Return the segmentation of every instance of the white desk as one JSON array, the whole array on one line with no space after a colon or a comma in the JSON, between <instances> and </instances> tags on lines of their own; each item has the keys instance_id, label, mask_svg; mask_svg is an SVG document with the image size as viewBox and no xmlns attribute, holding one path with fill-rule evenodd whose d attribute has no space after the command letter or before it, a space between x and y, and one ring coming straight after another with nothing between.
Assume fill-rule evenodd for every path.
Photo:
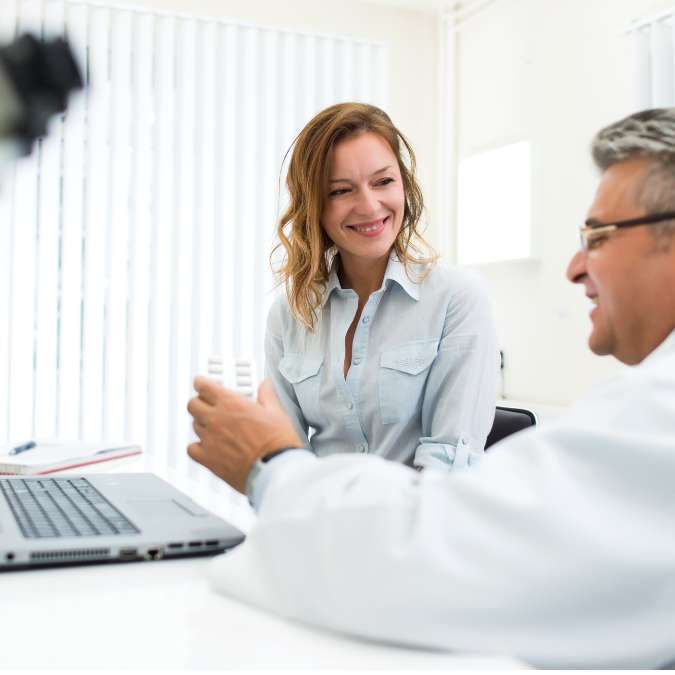
<instances>
[{"instance_id":1,"label":"white desk","mask_svg":"<svg viewBox=\"0 0 675 675\"><path fill-rule=\"evenodd\" d=\"M496 669L524 667L520 662L509 658L450 654L390 647L345 637L293 623L239 603L212 591L206 577L210 557L181 560L103 565L0 573L0 668L245 668L253 667L358 668L378 667L388 668ZM126 471L143 468L142 462L133 466L110 463L110 470Z\"/></svg>"},{"instance_id":2,"label":"white desk","mask_svg":"<svg viewBox=\"0 0 675 675\"><path fill-rule=\"evenodd\" d=\"M233 601L212 591L205 577L208 559L106 565L0 574L0 595L2 599L0 668L45 667L229 668L264 667L350 668L355 667L473 669L518 668L522 664L507 658L455 655L395 648L346 638L289 622Z\"/></svg>"}]
</instances>

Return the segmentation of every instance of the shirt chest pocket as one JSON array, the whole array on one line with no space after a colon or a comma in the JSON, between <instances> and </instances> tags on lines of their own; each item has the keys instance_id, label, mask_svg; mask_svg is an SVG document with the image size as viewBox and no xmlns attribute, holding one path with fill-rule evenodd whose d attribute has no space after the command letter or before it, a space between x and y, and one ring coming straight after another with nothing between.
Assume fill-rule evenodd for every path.
<instances>
[{"instance_id":1,"label":"shirt chest pocket","mask_svg":"<svg viewBox=\"0 0 675 675\"><path fill-rule=\"evenodd\" d=\"M418 412L421 406L422 396L429 369L435 358L438 350L438 339L411 343L382 351L378 379L379 400L381 417L384 424L403 423L407 421Z\"/></svg>"},{"instance_id":2,"label":"shirt chest pocket","mask_svg":"<svg viewBox=\"0 0 675 675\"><path fill-rule=\"evenodd\" d=\"M289 353L284 355L278 364L279 371L284 378L293 388L304 418L310 426L316 427L319 423L320 418L319 397L319 388L321 377L321 370L324 359L323 355L313 355Z\"/></svg>"}]
</instances>

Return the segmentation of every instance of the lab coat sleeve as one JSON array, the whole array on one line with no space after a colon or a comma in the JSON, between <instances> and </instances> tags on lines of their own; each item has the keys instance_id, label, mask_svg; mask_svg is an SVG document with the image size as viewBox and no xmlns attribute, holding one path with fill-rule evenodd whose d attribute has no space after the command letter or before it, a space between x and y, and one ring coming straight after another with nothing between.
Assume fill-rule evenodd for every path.
<instances>
[{"instance_id":1,"label":"lab coat sleeve","mask_svg":"<svg viewBox=\"0 0 675 675\"><path fill-rule=\"evenodd\" d=\"M568 422L522 432L497 445L474 470L461 472L418 472L373 456L336 456L319 459L306 452L274 467L262 500L259 521L242 546L213 563L213 582L221 591L285 616L344 633L411 646L513 655L537 667L572 668L658 667L675 659L672 618L675 614L674 459L675 436L652 440L629 428L611 437L613 426L620 425L644 391L640 385L601 426L587 421L597 415L572 415ZM672 409L656 396L646 403L654 416L672 420Z\"/></svg>"}]
</instances>

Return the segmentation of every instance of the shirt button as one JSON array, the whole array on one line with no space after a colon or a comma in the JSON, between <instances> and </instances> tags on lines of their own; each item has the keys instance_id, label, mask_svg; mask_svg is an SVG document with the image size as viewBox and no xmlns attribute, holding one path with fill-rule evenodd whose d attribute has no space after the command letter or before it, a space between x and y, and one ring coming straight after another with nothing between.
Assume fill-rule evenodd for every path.
<instances>
[{"instance_id":1,"label":"shirt button","mask_svg":"<svg viewBox=\"0 0 675 675\"><path fill-rule=\"evenodd\" d=\"M350 402L347 403L347 407L350 411L351 410L354 408L354 403L350 401Z\"/></svg>"},{"instance_id":2,"label":"shirt button","mask_svg":"<svg viewBox=\"0 0 675 675\"><path fill-rule=\"evenodd\" d=\"M370 318L369 316L365 316L362 321L364 324L368 324L370 320Z\"/></svg>"},{"instance_id":3,"label":"shirt button","mask_svg":"<svg viewBox=\"0 0 675 675\"><path fill-rule=\"evenodd\" d=\"M357 447L357 451L363 453L365 453L367 450L367 445L365 444L359 444Z\"/></svg>"},{"instance_id":4,"label":"shirt button","mask_svg":"<svg viewBox=\"0 0 675 675\"><path fill-rule=\"evenodd\" d=\"M361 362L361 358L356 358L353 360L353 364L355 365L359 365Z\"/></svg>"}]
</instances>

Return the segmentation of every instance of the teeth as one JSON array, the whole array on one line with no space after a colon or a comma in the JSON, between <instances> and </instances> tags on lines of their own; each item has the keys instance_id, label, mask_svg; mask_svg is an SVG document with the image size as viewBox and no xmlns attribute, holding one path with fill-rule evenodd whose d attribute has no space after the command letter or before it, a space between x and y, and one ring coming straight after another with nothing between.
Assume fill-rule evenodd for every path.
<instances>
[{"instance_id":1,"label":"teeth","mask_svg":"<svg viewBox=\"0 0 675 675\"><path fill-rule=\"evenodd\" d=\"M598 299L596 295L595 297L591 297L590 300L592 304L597 306L598 304Z\"/></svg>"},{"instance_id":2,"label":"teeth","mask_svg":"<svg viewBox=\"0 0 675 675\"><path fill-rule=\"evenodd\" d=\"M351 226L355 231L360 232L372 232L377 230L381 227L381 223L377 223L379 224L368 226Z\"/></svg>"}]
</instances>

